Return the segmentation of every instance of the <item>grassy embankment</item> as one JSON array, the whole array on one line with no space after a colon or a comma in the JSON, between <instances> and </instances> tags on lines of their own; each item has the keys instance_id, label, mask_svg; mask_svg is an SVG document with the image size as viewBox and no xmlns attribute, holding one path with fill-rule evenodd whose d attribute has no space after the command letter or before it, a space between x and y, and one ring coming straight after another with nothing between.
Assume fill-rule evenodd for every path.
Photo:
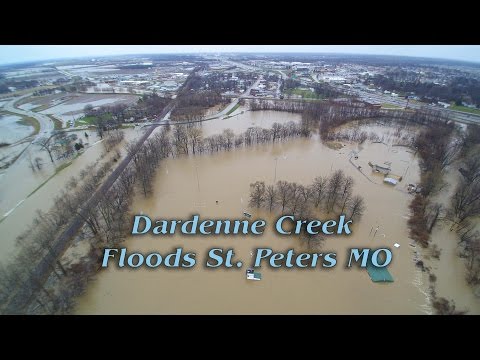
<instances>
[{"instance_id":1,"label":"grassy embankment","mask_svg":"<svg viewBox=\"0 0 480 360\"><path fill-rule=\"evenodd\" d=\"M457 111L465 112L477 115L480 115L480 109L474 109L464 106L453 105L449 107L449 109Z\"/></svg>"},{"instance_id":2,"label":"grassy embankment","mask_svg":"<svg viewBox=\"0 0 480 360\"><path fill-rule=\"evenodd\" d=\"M387 109L403 109L403 107L396 105L388 103L382 103L381 107Z\"/></svg>"},{"instance_id":3,"label":"grassy embankment","mask_svg":"<svg viewBox=\"0 0 480 360\"><path fill-rule=\"evenodd\" d=\"M237 110L240 105L237 103L233 108L226 113L227 116L231 114L232 113Z\"/></svg>"},{"instance_id":4,"label":"grassy embankment","mask_svg":"<svg viewBox=\"0 0 480 360\"><path fill-rule=\"evenodd\" d=\"M22 125L34 127L34 131L29 135L35 135L39 133L40 129L40 123L36 119L32 117L28 117L20 115L17 115L22 117L22 119L17 121L17 123Z\"/></svg>"},{"instance_id":5,"label":"grassy embankment","mask_svg":"<svg viewBox=\"0 0 480 360\"><path fill-rule=\"evenodd\" d=\"M47 114L48 117L53 121L54 125L54 129L57 130L61 130L63 127L63 122L56 118L52 115Z\"/></svg>"},{"instance_id":6,"label":"grassy embankment","mask_svg":"<svg viewBox=\"0 0 480 360\"><path fill-rule=\"evenodd\" d=\"M75 120L75 127L79 126L90 125L94 125L97 119L97 117L95 116L88 116ZM101 116L103 116L103 119L107 121L112 119L112 115L110 114L105 114Z\"/></svg>"}]
</instances>

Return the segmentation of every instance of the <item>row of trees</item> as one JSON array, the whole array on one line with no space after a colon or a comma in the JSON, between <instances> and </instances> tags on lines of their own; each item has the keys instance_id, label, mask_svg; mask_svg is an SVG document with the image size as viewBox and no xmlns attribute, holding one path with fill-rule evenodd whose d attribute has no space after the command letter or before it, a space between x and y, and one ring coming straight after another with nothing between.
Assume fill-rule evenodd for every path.
<instances>
[{"instance_id":1,"label":"row of trees","mask_svg":"<svg viewBox=\"0 0 480 360\"><path fill-rule=\"evenodd\" d=\"M113 149L120 143L123 141L125 135L123 131L118 129L114 129L107 132L105 136L103 138L103 145L106 152L110 152Z\"/></svg>"},{"instance_id":2,"label":"row of trees","mask_svg":"<svg viewBox=\"0 0 480 360\"><path fill-rule=\"evenodd\" d=\"M276 101L265 99L259 98L261 99L255 99L249 100L249 109L252 111L260 111L264 110L288 112L293 113L301 113L305 110L306 102L304 101L289 101L285 100L281 101Z\"/></svg>"},{"instance_id":3,"label":"row of trees","mask_svg":"<svg viewBox=\"0 0 480 360\"><path fill-rule=\"evenodd\" d=\"M430 82L421 81L418 78L414 80L410 78L399 80L397 74L386 73L385 75L377 75L369 80L375 85L385 90L396 91L400 91L406 93L414 93L426 100L432 99L435 100L440 100L448 102L456 102L459 106L464 101L480 106L480 81L472 77L457 76L448 81L447 86Z\"/></svg>"},{"instance_id":4,"label":"row of trees","mask_svg":"<svg viewBox=\"0 0 480 360\"><path fill-rule=\"evenodd\" d=\"M173 121L190 120L200 120L204 118L204 115L207 109L216 105L223 104L228 104L230 100L222 97L218 91L210 91L191 91L185 92L180 96L177 97L175 107L171 114L171 118Z\"/></svg>"},{"instance_id":5,"label":"row of trees","mask_svg":"<svg viewBox=\"0 0 480 360\"><path fill-rule=\"evenodd\" d=\"M443 206L430 200L430 196L434 195L445 188L446 184L443 180L443 173L447 166L451 165L457 156L461 147L452 135L454 127L452 123L439 120L435 125L426 127L416 138L414 144L420 157L421 177L420 185L421 189L421 194L416 194L410 205L411 213L408 223L410 230L410 237L416 241L423 247L428 247L430 239L430 235L439 218L443 218L445 210Z\"/></svg>"},{"instance_id":6,"label":"row of trees","mask_svg":"<svg viewBox=\"0 0 480 360\"><path fill-rule=\"evenodd\" d=\"M363 198L358 195L352 195L354 180L351 176L346 176L342 170L336 170L330 177L317 176L311 185L306 186L293 182L279 181L274 185L267 185L262 181L258 181L254 183L250 184L250 206L256 208L264 208L271 212L278 209L282 213L288 213L293 215L297 215L303 219L311 216L313 208L319 211L324 211L328 213L335 212L339 214L347 214L347 217L352 220L357 220L363 215L365 208L365 203Z\"/></svg>"},{"instance_id":7,"label":"row of trees","mask_svg":"<svg viewBox=\"0 0 480 360\"><path fill-rule=\"evenodd\" d=\"M302 114L302 120L305 125L311 128L319 127L320 131L320 136L325 139L334 135L334 130L340 126L350 121L357 119L362 119L373 118L381 116L380 110L367 106L363 103L352 100L341 101L275 101L264 99L256 99L249 102L250 111L268 110L289 112Z\"/></svg>"},{"instance_id":8,"label":"row of trees","mask_svg":"<svg viewBox=\"0 0 480 360\"><path fill-rule=\"evenodd\" d=\"M10 87L12 87L16 89L16 90L20 90L35 87L39 85L39 82L36 80L19 80L5 77L3 74L0 74L0 93L6 93L10 92Z\"/></svg>"},{"instance_id":9,"label":"row of trees","mask_svg":"<svg viewBox=\"0 0 480 360\"><path fill-rule=\"evenodd\" d=\"M249 100L249 107L251 111L256 111L267 110L298 113L302 114L302 120L306 126L313 128L319 128L322 139L330 139L335 138L338 127L354 120L375 119L403 122L405 124L415 124L435 127L439 124L450 124L449 127L453 128L449 118L445 113L438 110L425 108L417 109L411 111L383 109L372 107L362 102L352 99L348 99L340 101L276 101L265 99Z\"/></svg>"},{"instance_id":10,"label":"row of trees","mask_svg":"<svg viewBox=\"0 0 480 360\"><path fill-rule=\"evenodd\" d=\"M112 162L107 162L101 166L91 165L81 172L78 178L72 177L66 186L54 200L54 204L48 212L37 211L37 214L29 228L16 239L17 254L8 266L0 268L0 303L6 305L11 294L32 283L41 284L39 269L38 265L42 259L47 258L52 259L48 263L52 275L46 285L39 285L41 292L35 296L35 303L48 313L59 311L63 312L68 304L57 295L62 292L61 280L69 274L68 264L57 258L54 250L56 237L74 216L79 215L82 208L110 169ZM97 220L89 216L86 220L91 231L97 233L100 228ZM27 310L19 309L19 313ZM89 215L93 211L88 211Z\"/></svg>"},{"instance_id":11,"label":"row of trees","mask_svg":"<svg viewBox=\"0 0 480 360\"><path fill-rule=\"evenodd\" d=\"M469 284L474 285L480 284L480 232L477 228L478 217L480 214L480 160L478 156L480 149L480 126L472 124L468 126L466 135L464 138L459 171L461 175L451 199L450 208L446 216L452 223L450 230L455 230L459 236L459 242L460 256L466 259L465 263L467 271L466 279Z\"/></svg>"},{"instance_id":12,"label":"row of trees","mask_svg":"<svg viewBox=\"0 0 480 360\"><path fill-rule=\"evenodd\" d=\"M188 154L211 153L222 151L226 151L237 148L259 144L276 142L298 137L309 137L311 133L309 129L301 125L294 122L289 122L283 125L275 122L270 129L255 127L248 128L245 132L237 135L230 129L226 129L221 133L204 138L199 124L181 124L174 127L171 135L167 136L166 133L162 135L162 146L167 154L176 155Z\"/></svg>"},{"instance_id":13,"label":"row of trees","mask_svg":"<svg viewBox=\"0 0 480 360\"><path fill-rule=\"evenodd\" d=\"M92 277L99 267L98 259L103 247L117 243L123 239L126 233L125 224L127 224L128 208L137 172L135 167L131 165L125 169L106 194L95 194L100 197L93 203L88 201L108 174L113 164L120 156L118 149L114 156L100 165L98 160L81 171L78 177L71 177L64 188L54 200L52 208L47 213L38 211L30 227L17 238L17 254L9 266L0 268L2 281L0 283L0 303L6 305L11 294L26 289L33 292L38 286L39 292L31 294L34 301L28 309L18 309L18 313L68 313L74 304L74 298L84 291L87 281ZM86 254L78 259L68 260L57 252L57 238L74 217L81 217L86 223L78 239L89 239L90 247ZM124 137L123 131L109 131L104 141L106 152L111 151ZM44 276L49 276L45 282Z\"/></svg>"}]
</instances>

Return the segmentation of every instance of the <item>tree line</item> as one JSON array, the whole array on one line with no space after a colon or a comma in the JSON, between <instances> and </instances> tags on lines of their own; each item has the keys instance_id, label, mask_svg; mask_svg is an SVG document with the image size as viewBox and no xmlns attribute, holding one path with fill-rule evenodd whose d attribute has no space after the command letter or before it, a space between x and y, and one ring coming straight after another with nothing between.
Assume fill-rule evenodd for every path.
<instances>
[{"instance_id":1,"label":"tree line","mask_svg":"<svg viewBox=\"0 0 480 360\"><path fill-rule=\"evenodd\" d=\"M238 148L267 143L273 143L299 137L310 137L311 131L303 125L292 121L285 124L274 123L270 129L258 127L250 127L244 132L237 135L230 129L225 129L222 133L213 135L208 137L204 137L199 123L183 124L179 124L175 126L170 136L164 136L162 146L169 149L169 153L174 156L185 154L191 154L212 153L222 151L226 151Z\"/></svg>"},{"instance_id":2,"label":"tree line","mask_svg":"<svg viewBox=\"0 0 480 360\"><path fill-rule=\"evenodd\" d=\"M194 120L194 121L203 119L207 109L216 105L222 104L224 105L228 104L230 100L221 96L220 92L214 91L190 91L176 97L177 103L174 109L172 110L170 118L174 121L180 120Z\"/></svg>"},{"instance_id":3,"label":"tree line","mask_svg":"<svg viewBox=\"0 0 480 360\"><path fill-rule=\"evenodd\" d=\"M73 308L77 297L85 292L87 283L99 269L102 249L107 246L112 246L122 241L128 232L125 227L128 222L129 208L134 191L138 191L145 196L151 195L155 172L161 160L165 157L199 153L203 151L216 151L227 150L240 146L252 145L266 141L279 141L302 134L297 125L293 123L284 126L277 124L274 131L268 136L258 128L246 132L236 138L230 129L221 134L203 139L197 126L177 125L174 131L163 128L140 146L136 143L129 143L124 147L133 159L107 193L102 195L96 204L87 209L88 200L109 173L112 165L118 158L118 153L101 165L91 165L81 171L79 177L72 177L54 201L53 207L47 212L38 212L31 226L17 238L17 254L8 266L0 266L0 310L4 310L12 294L24 287L31 287L32 283L38 285L39 291L31 295L33 300L27 309L17 309L17 313L69 313ZM56 239L72 218L79 216L86 222L81 233L77 235L77 241L81 240L88 241L89 247L85 254L76 261L69 261L64 257L57 258L55 251ZM38 263L46 258L49 269L38 269ZM46 282L41 280L39 271L51 273ZM120 132L111 132L111 137L118 141L122 136ZM201 144L210 144L213 139L214 146L205 147Z\"/></svg>"},{"instance_id":4,"label":"tree line","mask_svg":"<svg viewBox=\"0 0 480 360\"><path fill-rule=\"evenodd\" d=\"M282 213L296 216L304 220L314 220L314 211L322 211L328 213L332 213L345 214L348 220L359 220L366 209L365 202L362 196L353 194L354 179L350 176L346 176L342 170L337 170L330 176L319 176L315 178L311 184L306 186L294 182L290 182L282 180L278 181L274 184L267 185L262 181L257 181L250 184L250 195L249 206L253 208L263 208L270 212L278 211ZM303 238L310 247L315 239L303 234Z\"/></svg>"},{"instance_id":5,"label":"tree line","mask_svg":"<svg viewBox=\"0 0 480 360\"><path fill-rule=\"evenodd\" d=\"M416 241L423 247L428 247L430 239L430 235L439 218L443 216L445 210L441 204L431 202L430 197L445 188L446 184L443 180L443 171L455 160L460 148L453 136L453 132L454 126L452 122L438 121L434 126L430 126L423 130L416 138L414 144L420 159L419 163L421 170L421 179L420 184L421 192L416 194L409 206L411 213L408 223L410 230L410 237Z\"/></svg>"},{"instance_id":6,"label":"tree line","mask_svg":"<svg viewBox=\"0 0 480 360\"><path fill-rule=\"evenodd\" d=\"M120 154L117 150L112 157L99 166L98 160L81 171L78 177L71 177L65 186L54 199L52 208L46 212L38 211L29 228L16 239L16 255L8 265L0 267L0 312L8 302L10 295L26 287L30 292L33 284L39 287L40 291L32 295L34 300L28 309L18 309L17 313L68 313L74 305L74 298L84 292L87 282L98 269L99 252L107 245L112 245L124 238L126 232L125 225L127 223L128 207L135 179L135 169L131 166L124 171L106 194L103 194L95 206L87 208L88 200L110 172L112 166L118 159ZM86 223L77 239L89 239L90 246L87 252L76 263L64 257L57 258L55 250L56 239L75 216L80 216ZM123 140L123 132L111 132L111 137L117 142ZM51 273L46 282L41 281L42 273ZM46 259L47 271L38 265Z\"/></svg>"},{"instance_id":7,"label":"tree line","mask_svg":"<svg viewBox=\"0 0 480 360\"><path fill-rule=\"evenodd\" d=\"M397 74L386 73L385 75L377 75L369 80L376 86L385 90L396 91L400 91L406 93L415 93L424 100L440 100L448 102L455 102L458 106L464 102L471 103L480 106L480 80L471 77L461 76L456 76L445 85L420 80L419 78L413 79L410 77L399 79Z\"/></svg>"},{"instance_id":8,"label":"tree line","mask_svg":"<svg viewBox=\"0 0 480 360\"><path fill-rule=\"evenodd\" d=\"M459 167L460 178L450 201L450 207L446 215L447 219L451 221L450 231L456 231L459 237L459 255L464 258L467 272L466 277L467 283L474 286L480 284L480 232L477 228L478 217L480 214L480 160L478 156L480 149L480 126L473 124L468 125L466 134L464 138Z\"/></svg>"}]
</instances>

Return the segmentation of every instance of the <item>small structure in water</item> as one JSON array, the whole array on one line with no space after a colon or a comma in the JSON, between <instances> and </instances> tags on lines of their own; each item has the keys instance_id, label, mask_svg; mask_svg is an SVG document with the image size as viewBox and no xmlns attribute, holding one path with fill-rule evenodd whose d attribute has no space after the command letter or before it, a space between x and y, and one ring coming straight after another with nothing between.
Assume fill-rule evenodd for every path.
<instances>
[{"instance_id":1,"label":"small structure in water","mask_svg":"<svg viewBox=\"0 0 480 360\"><path fill-rule=\"evenodd\" d=\"M389 167L385 167L375 164L370 163L372 162L368 162L369 166L373 168L372 169L373 171L381 173L387 175L391 172L391 169Z\"/></svg>"},{"instance_id":2,"label":"small structure in water","mask_svg":"<svg viewBox=\"0 0 480 360\"><path fill-rule=\"evenodd\" d=\"M392 185L395 185L399 182L395 179L390 177L385 177L384 180L384 182Z\"/></svg>"},{"instance_id":3,"label":"small structure in water","mask_svg":"<svg viewBox=\"0 0 480 360\"><path fill-rule=\"evenodd\" d=\"M262 278L261 273L255 272L253 268L248 268L246 271L246 276L247 280L251 280L260 281Z\"/></svg>"},{"instance_id":4,"label":"small structure in water","mask_svg":"<svg viewBox=\"0 0 480 360\"><path fill-rule=\"evenodd\" d=\"M407 191L412 194L419 193L422 191L422 188L419 186L415 184L409 184L407 188Z\"/></svg>"},{"instance_id":5,"label":"small structure in water","mask_svg":"<svg viewBox=\"0 0 480 360\"><path fill-rule=\"evenodd\" d=\"M386 267L378 267L372 264L371 258L369 258L366 269L370 277L373 282L394 282L394 280L392 276Z\"/></svg>"}]
</instances>

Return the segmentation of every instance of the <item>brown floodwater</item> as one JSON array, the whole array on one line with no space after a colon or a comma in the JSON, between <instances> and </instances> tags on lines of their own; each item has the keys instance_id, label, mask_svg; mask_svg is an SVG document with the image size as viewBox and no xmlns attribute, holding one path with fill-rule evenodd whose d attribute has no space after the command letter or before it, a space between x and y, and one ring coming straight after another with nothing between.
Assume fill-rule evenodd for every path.
<instances>
[{"instance_id":1,"label":"brown floodwater","mask_svg":"<svg viewBox=\"0 0 480 360\"><path fill-rule=\"evenodd\" d=\"M431 243L437 245L441 250L440 260L429 258L429 254L428 250L426 251L427 265L431 267L433 273L437 276L436 285L437 296L446 298L455 302L456 309L464 311L467 309L469 314L480 314L480 298L475 296L474 292L468 285L465 280L465 260L459 257L458 236L455 232L450 231L450 223L441 223L433 229L431 236ZM448 206L451 197L456 187L460 174L457 170L457 165L453 165L444 175L444 181L448 184L447 188L442 191L434 197L434 201Z\"/></svg>"},{"instance_id":2,"label":"brown floodwater","mask_svg":"<svg viewBox=\"0 0 480 360\"><path fill-rule=\"evenodd\" d=\"M53 206L54 200L72 176L76 176L91 163L104 161L107 157L102 158L105 149L94 131L77 131L77 135L85 141L84 133L88 132L89 136L88 140L89 146L83 153L72 161L70 165L52 177L55 172L55 167L70 161L57 161L52 165L47 153L34 144L30 145L23 155L11 166L0 174L0 262L6 262L15 250L15 239L31 224L37 210L47 211ZM33 172L29 166L29 158L34 159L39 156L44 164L40 171ZM138 129L124 129L126 142L140 136L143 130ZM124 152L122 145L119 145L119 149ZM45 185L37 188L46 181Z\"/></svg>"},{"instance_id":3,"label":"brown floodwater","mask_svg":"<svg viewBox=\"0 0 480 360\"><path fill-rule=\"evenodd\" d=\"M207 121L201 123L202 128L205 135L217 134L226 129L230 129L234 131L235 134L239 134L245 131L250 127L254 127L271 128L275 122L282 124L292 121L297 123L301 121L301 115L283 112L265 111L248 111L242 107L241 107L232 114L240 113L224 119L218 119ZM242 114L241 111L245 111Z\"/></svg>"},{"instance_id":4,"label":"brown floodwater","mask_svg":"<svg viewBox=\"0 0 480 360\"><path fill-rule=\"evenodd\" d=\"M197 254L195 267L188 269L120 269L113 265L101 271L78 302L74 313L81 314L371 314L431 314L427 275L415 266L407 225L411 195L406 192L406 185L419 181L418 159L406 148L367 142L363 145L349 144L337 151L323 145L316 135L310 139L297 139L286 142L215 154L167 159L161 165L156 176L153 194L147 198L137 194L132 205L134 214L147 214L153 219L187 219L198 213L202 219L215 218L241 219L245 210L267 221L267 228L263 236L182 236L178 234L168 237L147 235L130 237L120 247L126 247L129 253L138 252L144 253L155 252L166 254L178 247ZM247 281L244 272L250 264L256 248L268 247L276 251L292 249L297 253L308 250L296 237L278 236L272 227L279 214L274 215L248 207L249 184L260 179L270 185L275 178L309 185L317 175L328 175L339 168L355 179L354 193L364 196L367 208L362 218L353 225L351 236L329 236L319 252L337 252L337 266L328 270L318 267L311 269L261 267L262 281ZM373 283L366 270L344 268L349 256L347 250L352 247L390 247L394 257L389 269L395 281L391 283ZM235 259L243 261L243 268L209 270L204 267L207 251L214 247L235 249ZM298 115L269 112L248 112L242 115L246 124L234 124L237 130L246 128L256 121L269 123L301 119ZM367 164L371 160L389 162L393 170L404 176L403 180L394 187L383 183L382 178L372 173ZM471 313L479 313L479 301L472 298L467 287L450 286L448 282L441 285L442 296L447 295L463 306L462 298L467 297ZM203 125L205 136L223 129L222 120L214 120ZM358 159L350 161L353 150L358 154ZM380 127L377 131L387 131L389 127ZM231 119L241 120L240 116Z\"/></svg>"}]
</instances>

